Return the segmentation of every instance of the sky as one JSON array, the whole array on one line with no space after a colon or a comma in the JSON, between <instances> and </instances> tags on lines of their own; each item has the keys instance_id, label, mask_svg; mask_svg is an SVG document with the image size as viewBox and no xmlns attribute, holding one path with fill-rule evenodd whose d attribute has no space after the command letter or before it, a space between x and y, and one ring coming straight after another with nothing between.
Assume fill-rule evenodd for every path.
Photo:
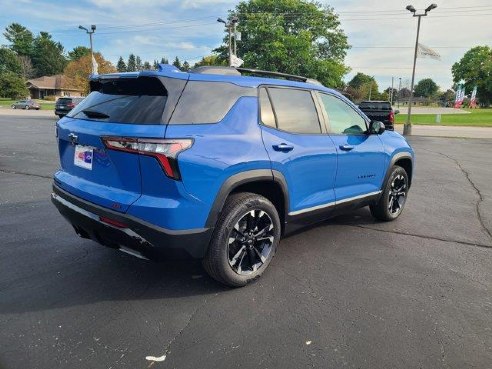
<instances>
[{"instance_id":1,"label":"sky","mask_svg":"<svg viewBox=\"0 0 492 369\"><path fill-rule=\"evenodd\" d=\"M131 52L150 62L166 56L171 62L175 56L192 64L221 44L224 28L216 19L227 16L227 11L234 8L238 1L224 0L80 0L67 1L0 0L0 26L2 30L12 22L19 22L35 33L42 31L50 32L55 40L61 42L67 51L78 45L88 46L88 36L77 28L79 24L89 27L92 23L98 27L94 36L94 48L115 64L121 54L125 60ZM410 86L417 21L404 7L411 4L420 11L426 8L433 0L386 0L321 0L322 4L332 6L340 18L341 24L351 46L345 61L352 71L344 78L349 81L355 73L362 72L375 77L381 90L391 85L392 76L396 88L401 77L402 87ZM430 59L417 59L416 80L431 77L444 91L452 86L451 66L471 47L479 45L492 45L492 2L488 0L434 0L438 6L422 19L420 43L432 48L441 55L441 61ZM7 44L7 40L0 34L0 45ZM237 50L240 57L240 42Z\"/></svg>"}]
</instances>

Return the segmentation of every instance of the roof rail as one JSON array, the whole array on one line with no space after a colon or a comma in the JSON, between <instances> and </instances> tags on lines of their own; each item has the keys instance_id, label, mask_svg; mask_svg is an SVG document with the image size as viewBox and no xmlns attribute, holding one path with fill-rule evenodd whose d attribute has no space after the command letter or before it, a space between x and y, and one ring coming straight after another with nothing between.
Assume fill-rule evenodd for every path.
<instances>
[{"instance_id":1,"label":"roof rail","mask_svg":"<svg viewBox=\"0 0 492 369\"><path fill-rule=\"evenodd\" d=\"M281 78L288 80L315 84L322 85L319 81L307 77L277 72L267 71L255 69L245 68L237 68L225 66L202 66L190 70L190 73L203 74L231 75L238 76L244 74L248 74L260 76L264 77Z\"/></svg>"},{"instance_id":2,"label":"roof rail","mask_svg":"<svg viewBox=\"0 0 492 369\"><path fill-rule=\"evenodd\" d=\"M239 76L240 74L241 73L236 70L236 68L224 66L201 66L190 70L190 73L203 74L208 74L229 75L234 75Z\"/></svg>"},{"instance_id":3,"label":"roof rail","mask_svg":"<svg viewBox=\"0 0 492 369\"><path fill-rule=\"evenodd\" d=\"M322 85L319 81L306 77L302 76L294 75L278 72L267 71L255 69L245 68L236 68L236 70L242 73L254 74L254 75L270 77L277 78L283 78L287 80L302 82L317 84Z\"/></svg>"}]
</instances>

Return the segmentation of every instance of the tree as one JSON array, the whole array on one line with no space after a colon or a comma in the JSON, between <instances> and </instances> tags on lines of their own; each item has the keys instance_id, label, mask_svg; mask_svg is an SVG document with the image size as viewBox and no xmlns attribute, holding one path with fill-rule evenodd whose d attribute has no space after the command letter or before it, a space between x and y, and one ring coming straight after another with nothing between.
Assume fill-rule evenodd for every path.
<instances>
[{"instance_id":1,"label":"tree","mask_svg":"<svg viewBox=\"0 0 492 369\"><path fill-rule=\"evenodd\" d=\"M438 92L439 88L437 84L430 78L427 78L420 80L417 84L414 89L414 92L415 96L420 97L426 97L428 98L433 96Z\"/></svg>"},{"instance_id":2,"label":"tree","mask_svg":"<svg viewBox=\"0 0 492 369\"><path fill-rule=\"evenodd\" d=\"M238 29L242 34L242 40L239 44L239 52L247 67L307 76L316 79L328 86L338 87L343 85L342 77L349 70L343 63L348 47L346 35L339 28L340 22L332 7L323 7L318 3L305 0L242 0L230 14L239 17ZM227 46L224 45L213 51L219 53L221 60L227 60ZM228 42L226 37L223 42Z\"/></svg>"},{"instance_id":3,"label":"tree","mask_svg":"<svg viewBox=\"0 0 492 369\"><path fill-rule=\"evenodd\" d=\"M30 57L26 55L18 55L17 58L20 64L21 68L21 75L24 79L28 79L34 76L35 75L35 71L31 61Z\"/></svg>"},{"instance_id":4,"label":"tree","mask_svg":"<svg viewBox=\"0 0 492 369\"><path fill-rule=\"evenodd\" d=\"M137 71L143 70L142 69L142 61L140 57L138 56L136 56L136 61L135 66Z\"/></svg>"},{"instance_id":5,"label":"tree","mask_svg":"<svg viewBox=\"0 0 492 369\"><path fill-rule=\"evenodd\" d=\"M130 54L128 60L127 66L127 70L128 72L132 72L136 71L136 58L134 54Z\"/></svg>"},{"instance_id":6,"label":"tree","mask_svg":"<svg viewBox=\"0 0 492 369\"><path fill-rule=\"evenodd\" d=\"M488 46L478 46L467 51L461 59L452 66L453 81L457 83L464 79L465 83L465 89L468 91L472 91L475 86L477 86L477 98L482 106L489 106L492 102L492 48Z\"/></svg>"},{"instance_id":7,"label":"tree","mask_svg":"<svg viewBox=\"0 0 492 369\"><path fill-rule=\"evenodd\" d=\"M9 71L0 72L0 95L8 98L13 99L24 98L30 94L27 88L24 80L21 76L17 75L13 72Z\"/></svg>"},{"instance_id":8,"label":"tree","mask_svg":"<svg viewBox=\"0 0 492 369\"><path fill-rule=\"evenodd\" d=\"M368 99L375 100L383 98L379 92L377 83L373 77L360 72L358 72L351 80L347 85L353 90L350 90L351 95L354 96L354 100L357 101Z\"/></svg>"},{"instance_id":9,"label":"tree","mask_svg":"<svg viewBox=\"0 0 492 369\"><path fill-rule=\"evenodd\" d=\"M451 106L455 99L455 95L456 93L454 90L450 89L449 89L446 91L441 93L439 97L439 100L443 106Z\"/></svg>"},{"instance_id":10,"label":"tree","mask_svg":"<svg viewBox=\"0 0 492 369\"><path fill-rule=\"evenodd\" d=\"M79 59L79 58L88 54L90 54L91 51L90 48L88 48L84 46L78 46L73 49L73 50L68 52L68 57L71 61Z\"/></svg>"},{"instance_id":11,"label":"tree","mask_svg":"<svg viewBox=\"0 0 492 369\"><path fill-rule=\"evenodd\" d=\"M67 62L63 54L64 49L61 43L54 41L49 33L45 32L41 32L35 39L34 38L32 60L37 76L54 75L62 73Z\"/></svg>"},{"instance_id":12,"label":"tree","mask_svg":"<svg viewBox=\"0 0 492 369\"><path fill-rule=\"evenodd\" d=\"M185 71L185 72L190 70L190 64L186 61L184 61L184 64L183 62L181 70Z\"/></svg>"},{"instance_id":13,"label":"tree","mask_svg":"<svg viewBox=\"0 0 492 369\"><path fill-rule=\"evenodd\" d=\"M92 71L92 60L91 55L85 55L78 59L73 61L69 62L64 72L65 77L69 80L73 87L78 88L84 91L84 93L88 93L89 89L89 82L88 78ZM102 55L98 51L93 55L98 64L98 72L101 74L109 73L113 73L117 71L115 67L112 64L112 63L104 59Z\"/></svg>"},{"instance_id":14,"label":"tree","mask_svg":"<svg viewBox=\"0 0 492 369\"><path fill-rule=\"evenodd\" d=\"M5 28L5 32L3 34L7 40L11 43L10 49L19 55L23 55L32 56L32 51L34 39L33 33L25 27L17 23L12 23Z\"/></svg>"},{"instance_id":15,"label":"tree","mask_svg":"<svg viewBox=\"0 0 492 369\"><path fill-rule=\"evenodd\" d=\"M196 68L202 66L212 66L227 65L227 63L216 54L214 54L203 57L199 62L195 63L193 68Z\"/></svg>"},{"instance_id":16,"label":"tree","mask_svg":"<svg viewBox=\"0 0 492 369\"><path fill-rule=\"evenodd\" d=\"M178 57L176 55L174 62L171 64L173 65L179 69L183 68L182 67L181 63Z\"/></svg>"},{"instance_id":17,"label":"tree","mask_svg":"<svg viewBox=\"0 0 492 369\"><path fill-rule=\"evenodd\" d=\"M146 70L151 70L152 68L151 64L147 61L145 61L143 65L143 69Z\"/></svg>"},{"instance_id":18,"label":"tree","mask_svg":"<svg viewBox=\"0 0 492 369\"><path fill-rule=\"evenodd\" d=\"M162 57L160 63L163 64L169 64L169 62L167 58L163 57L163 59Z\"/></svg>"},{"instance_id":19,"label":"tree","mask_svg":"<svg viewBox=\"0 0 492 369\"><path fill-rule=\"evenodd\" d=\"M118 61L117 64L116 68L118 72L125 72L127 71L127 67L126 64L121 56L120 56Z\"/></svg>"},{"instance_id":20,"label":"tree","mask_svg":"<svg viewBox=\"0 0 492 369\"><path fill-rule=\"evenodd\" d=\"M375 81L374 77L365 74L360 72L359 72L349 81L348 85L353 88L358 89L365 85L373 83L375 83Z\"/></svg>"},{"instance_id":21,"label":"tree","mask_svg":"<svg viewBox=\"0 0 492 369\"><path fill-rule=\"evenodd\" d=\"M0 47L0 73L7 72L11 72L17 75L21 75L22 69L20 62L15 52L8 48L4 47Z\"/></svg>"}]
</instances>

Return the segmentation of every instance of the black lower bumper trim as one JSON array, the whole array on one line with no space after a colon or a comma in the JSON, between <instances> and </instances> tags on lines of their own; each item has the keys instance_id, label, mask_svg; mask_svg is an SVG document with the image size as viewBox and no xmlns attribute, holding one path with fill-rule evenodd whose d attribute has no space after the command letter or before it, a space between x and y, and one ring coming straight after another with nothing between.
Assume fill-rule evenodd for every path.
<instances>
[{"instance_id":1,"label":"black lower bumper trim","mask_svg":"<svg viewBox=\"0 0 492 369\"><path fill-rule=\"evenodd\" d=\"M79 236L91 239L105 246L118 249L123 247L134 251L147 259L176 258L190 256L194 258L203 258L207 249L213 230L208 228L180 231L170 230L152 225L131 216L125 215L99 206L79 198L63 190L57 185L53 183L52 201L59 211L72 225ZM101 221L100 217L105 217L117 222L115 226ZM126 225L126 227L117 226L118 223Z\"/></svg>"}]
</instances>

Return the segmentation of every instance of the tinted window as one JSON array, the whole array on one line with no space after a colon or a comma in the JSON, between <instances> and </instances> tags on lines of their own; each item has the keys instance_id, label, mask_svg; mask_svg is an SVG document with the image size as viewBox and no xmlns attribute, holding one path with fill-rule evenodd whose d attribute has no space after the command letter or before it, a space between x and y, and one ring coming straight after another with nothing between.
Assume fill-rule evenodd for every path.
<instances>
[{"instance_id":1,"label":"tinted window","mask_svg":"<svg viewBox=\"0 0 492 369\"><path fill-rule=\"evenodd\" d=\"M273 106L276 115L278 128L285 131L297 133L320 133L321 131L318 116L313 99L309 91L281 88L269 88L268 90Z\"/></svg>"},{"instance_id":2,"label":"tinted window","mask_svg":"<svg viewBox=\"0 0 492 369\"><path fill-rule=\"evenodd\" d=\"M213 82L191 81L187 83L178 104L171 118L169 124L203 124L216 123L222 120L239 98L243 96L256 96L256 89L237 86L231 83Z\"/></svg>"},{"instance_id":3,"label":"tinted window","mask_svg":"<svg viewBox=\"0 0 492 369\"><path fill-rule=\"evenodd\" d=\"M163 112L167 99L167 92L160 80L156 78L148 77L141 77L134 79L104 80L91 84L92 92L68 114L69 117L107 122L122 123L147 124L161 124Z\"/></svg>"},{"instance_id":4,"label":"tinted window","mask_svg":"<svg viewBox=\"0 0 492 369\"><path fill-rule=\"evenodd\" d=\"M62 104L67 104L72 102L72 99L70 98L59 98L57 101L57 103Z\"/></svg>"},{"instance_id":5,"label":"tinted window","mask_svg":"<svg viewBox=\"0 0 492 369\"><path fill-rule=\"evenodd\" d=\"M331 133L342 134L363 134L367 129L365 121L355 110L342 100L333 96L325 94L320 94L324 106L327 114L330 130Z\"/></svg>"},{"instance_id":6,"label":"tinted window","mask_svg":"<svg viewBox=\"0 0 492 369\"><path fill-rule=\"evenodd\" d=\"M359 106L361 109L372 110L391 110L391 104L390 106L389 102L376 102L369 101L365 102L361 102Z\"/></svg>"},{"instance_id":7,"label":"tinted window","mask_svg":"<svg viewBox=\"0 0 492 369\"><path fill-rule=\"evenodd\" d=\"M261 119L262 123L269 126L276 127L275 117L273 111L268 95L267 90L263 88L261 88L259 93L259 97L261 114Z\"/></svg>"}]
</instances>

